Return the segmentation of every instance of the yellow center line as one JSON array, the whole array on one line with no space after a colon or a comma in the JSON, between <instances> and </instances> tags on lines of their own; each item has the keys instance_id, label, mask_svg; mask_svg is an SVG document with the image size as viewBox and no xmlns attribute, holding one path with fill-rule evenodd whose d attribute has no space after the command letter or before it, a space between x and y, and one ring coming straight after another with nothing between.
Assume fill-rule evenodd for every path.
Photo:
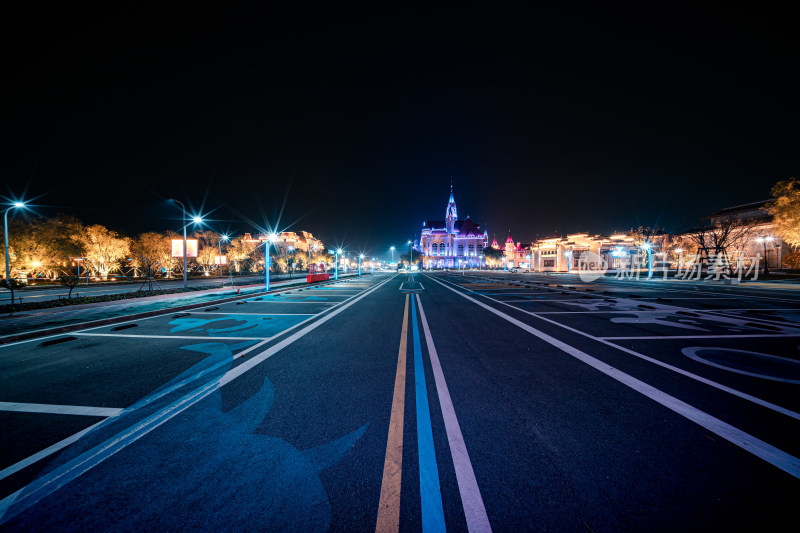
<instances>
[{"instance_id":1,"label":"yellow center line","mask_svg":"<svg viewBox=\"0 0 800 533\"><path fill-rule=\"evenodd\" d=\"M393 532L399 531L399 523L401 488L403 435L405 391L409 298L406 294L405 304L396 375L388 438L381 490L376 528L376 533Z\"/></svg>"}]
</instances>

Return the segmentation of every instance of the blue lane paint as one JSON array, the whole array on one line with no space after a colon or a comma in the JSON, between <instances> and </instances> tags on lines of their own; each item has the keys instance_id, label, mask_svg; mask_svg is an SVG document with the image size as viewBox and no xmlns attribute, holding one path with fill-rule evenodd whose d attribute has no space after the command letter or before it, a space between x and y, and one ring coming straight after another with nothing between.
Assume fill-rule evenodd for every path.
<instances>
[{"instance_id":1,"label":"blue lane paint","mask_svg":"<svg viewBox=\"0 0 800 533\"><path fill-rule=\"evenodd\" d=\"M416 308L414 303L412 310L415 385L416 399L416 409L421 505L423 532L431 532L446 531L436 457L435 453L424 369L422 355L421 343L417 321Z\"/></svg>"}]
</instances>

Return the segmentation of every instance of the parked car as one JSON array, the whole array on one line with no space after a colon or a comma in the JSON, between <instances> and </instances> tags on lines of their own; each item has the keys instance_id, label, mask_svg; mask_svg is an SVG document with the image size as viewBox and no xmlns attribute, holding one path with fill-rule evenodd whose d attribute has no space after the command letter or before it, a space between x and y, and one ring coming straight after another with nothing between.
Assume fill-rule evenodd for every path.
<instances>
[{"instance_id":1,"label":"parked car","mask_svg":"<svg viewBox=\"0 0 800 533\"><path fill-rule=\"evenodd\" d=\"M522 272L525 273L529 273L530 271L529 269L525 269L518 267L512 267L509 271L509 272L514 273L518 273Z\"/></svg>"}]
</instances>

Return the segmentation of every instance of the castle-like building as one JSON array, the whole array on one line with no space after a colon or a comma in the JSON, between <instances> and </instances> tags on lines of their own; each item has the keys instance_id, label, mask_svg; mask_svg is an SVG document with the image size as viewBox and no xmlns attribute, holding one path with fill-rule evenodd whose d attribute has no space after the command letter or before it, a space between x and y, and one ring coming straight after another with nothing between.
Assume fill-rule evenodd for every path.
<instances>
[{"instance_id":1,"label":"castle-like building","mask_svg":"<svg viewBox=\"0 0 800 533\"><path fill-rule=\"evenodd\" d=\"M456 205L451 184L451 192L444 220L423 221L420 239L415 245L415 251L421 255L424 268L466 268L484 266L485 262L482 251L488 246L488 233L468 217L462 221L458 220Z\"/></svg>"}]
</instances>

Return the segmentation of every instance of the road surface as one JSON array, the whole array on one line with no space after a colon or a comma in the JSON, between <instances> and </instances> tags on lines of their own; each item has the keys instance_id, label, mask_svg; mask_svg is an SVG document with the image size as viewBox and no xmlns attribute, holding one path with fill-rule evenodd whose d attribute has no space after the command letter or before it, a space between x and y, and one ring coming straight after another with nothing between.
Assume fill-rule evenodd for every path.
<instances>
[{"instance_id":1,"label":"road surface","mask_svg":"<svg viewBox=\"0 0 800 533\"><path fill-rule=\"evenodd\" d=\"M206 308L0 346L0 422L3 451L0 467L0 520L7 531L168 530L425 531L651 531L770 530L796 521L795 501L800 489L800 370L800 293L794 290L735 287L697 283L603 279L583 284L577 276L466 273L409 275L384 274L215 305Z\"/></svg>"}]
</instances>

